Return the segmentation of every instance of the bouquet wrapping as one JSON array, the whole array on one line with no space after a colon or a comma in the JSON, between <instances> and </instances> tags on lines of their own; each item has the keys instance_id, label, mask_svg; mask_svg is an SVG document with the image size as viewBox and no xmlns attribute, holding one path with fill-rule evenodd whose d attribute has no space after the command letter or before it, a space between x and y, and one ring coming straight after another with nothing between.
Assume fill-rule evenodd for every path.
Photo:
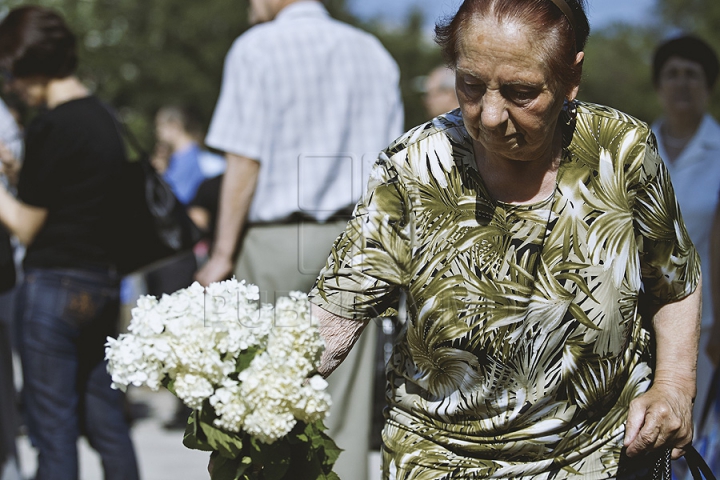
<instances>
[{"instance_id":1,"label":"bouquet wrapping","mask_svg":"<svg viewBox=\"0 0 720 480\"><path fill-rule=\"evenodd\" d=\"M189 448L213 452L212 480L337 479L331 468L341 451L325 433L323 422L331 403L325 380L315 372L324 348L316 320L311 316L307 296L299 291L278 299L275 306L261 303L259 287L235 279L212 284L206 288L197 284L158 299L151 296L141 297L133 310L128 332L106 342L106 357L114 388L126 389L129 385L149 387L155 391L164 386L193 410L182 442Z\"/></svg>"}]
</instances>

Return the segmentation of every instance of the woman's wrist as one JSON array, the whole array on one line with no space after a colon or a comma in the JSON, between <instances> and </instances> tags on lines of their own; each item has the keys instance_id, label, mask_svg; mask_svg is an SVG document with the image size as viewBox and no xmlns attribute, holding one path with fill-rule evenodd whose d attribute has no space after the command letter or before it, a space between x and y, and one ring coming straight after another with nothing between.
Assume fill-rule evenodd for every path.
<instances>
[{"instance_id":1,"label":"woman's wrist","mask_svg":"<svg viewBox=\"0 0 720 480\"><path fill-rule=\"evenodd\" d=\"M685 393L689 398L694 399L697 393L696 378L694 374L680 374L676 372L664 370L662 371L656 371L654 378L653 385L662 388L670 388L677 391Z\"/></svg>"}]
</instances>

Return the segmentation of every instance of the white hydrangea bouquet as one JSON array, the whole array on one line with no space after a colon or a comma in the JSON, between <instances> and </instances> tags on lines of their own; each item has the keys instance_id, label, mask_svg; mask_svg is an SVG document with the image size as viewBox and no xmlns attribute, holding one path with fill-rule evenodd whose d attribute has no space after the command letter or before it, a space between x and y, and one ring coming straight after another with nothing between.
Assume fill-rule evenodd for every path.
<instances>
[{"instance_id":1,"label":"white hydrangea bouquet","mask_svg":"<svg viewBox=\"0 0 720 480\"><path fill-rule=\"evenodd\" d=\"M198 283L160 299L150 296L141 297L133 310L129 333L107 340L106 355L114 389L145 385L156 391L163 385L193 410L183 442L189 448L213 452L213 480L338 479L331 469L340 451L324 430L323 420L331 407L324 378L315 374L324 346L316 321L311 315L307 295L297 292L278 299L275 306L260 303L259 287L234 280L213 283L205 289Z\"/></svg>"}]
</instances>

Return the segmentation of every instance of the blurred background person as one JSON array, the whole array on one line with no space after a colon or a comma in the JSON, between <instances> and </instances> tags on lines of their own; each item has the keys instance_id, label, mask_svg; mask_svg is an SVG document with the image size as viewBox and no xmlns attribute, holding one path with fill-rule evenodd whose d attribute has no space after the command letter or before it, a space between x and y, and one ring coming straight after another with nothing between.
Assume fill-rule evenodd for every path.
<instances>
[{"instance_id":1,"label":"blurred background person","mask_svg":"<svg viewBox=\"0 0 720 480\"><path fill-rule=\"evenodd\" d=\"M219 175L224 171L225 163L222 156L208 152L199 145L202 132L199 120L190 108L170 105L161 108L156 115L155 126L158 143L168 147L167 163L156 162L154 166L161 172L175 194L182 203L186 205L193 199L198 188L203 180Z\"/></svg>"},{"instance_id":2,"label":"blurred background person","mask_svg":"<svg viewBox=\"0 0 720 480\"><path fill-rule=\"evenodd\" d=\"M713 322L713 306L710 257L712 220L718 205L718 193L720 189L720 126L707 111L711 93L717 81L719 68L716 52L703 40L690 34L664 41L656 50L653 58L652 77L664 115L653 124L652 128L657 137L660 154L668 168L688 233L700 256L703 275L702 329L701 333L697 375L697 393L694 411L694 420L700 420L713 371L713 364L707 353L707 347Z\"/></svg>"},{"instance_id":3,"label":"blurred background person","mask_svg":"<svg viewBox=\"0 0 720 480\"><path fill-rule=\"evenodd\" d=\"M8 292L0 295L0 480L20 480L15 439L19 423L16 401L16 395L13 372L13 351L12 344L13 292ZM21 131L16 118L0 98L0 160L2 164L3 183L7 186L15 184L19 167L19 160L22 150L22 142Z\"/></svg>"},{"instance_id":4,"label":"blurred background person","mask_svg":"<svg viewBox=\"0 0 720 480\"><path fill-rule=\"evenodd\" d=\"M205 180L199 186L195 196L188 206L188 215L203 233L208 243L208 247L211 247L215 234L219 207L220 193L223 177L223 175L219 175Z\"/></svg>"},{"instance_id":5,"label":"blurred background person","mask_svg":"<svg viewBox=\"0 0 720 480\"><path fill-rule=\"evenodd\" d=\"M123 408L123 393L112 389L104 358L104 345L107 337L116 333L119 302L119 279L113 267L103 234L114 175L126 160L124 147L113 115L74 75L78 62L75 37L57 13L37 5L13 9L0 24L0 66L10 80L10 87L31 107L42 109L26 130L25 156L18 184L18 200L0 187L0 221L28 247L24 261L24 278L17 295L17 333L23 373L23 407L31 441L38 451L36 480L78 480L77 438L83 433L102 458L105 479L131 480L139 478L135 454Z\"/></svg>"},{"instance_id":6,"label":"blurred background person","mask_svg":"<svg viewBox=\"0 0 720 480\"><path fill-rule=\"evenodd\" d=\"M226 153L227 169L222 182L217 234L209 261L197 274L198 281L206 285L232 275L258 285L270 302L292 290L308 292L325 262L327 251L342 230L363 188L363 181L379 151L403 131L403 115L397 64L375 37L331 18L322 2L293 0L250 0L250 17L260 23L238 38L227 55L222 88L205 143ZM367 479L375 333L362 342L336 375L329 380L333 404L328 422L329 434L344 451L334 467L343 480Z\"/></svg>"},{"instance_id":7,"label":"blurred background person","mask_svg":"<svg viewBox=\"0 0 720 480\"><path fill-rule=\"evenodd\" d=\"M442 65L435 68L428 76L425 83L423 102L430 118L449 112L459 107L458 101L455 89L455 72L446 66Z\"/></svg>"},{"instance_id":8,"label":"blurred background person","mask_svg":"<svg viewBox=\"0 0 720 480\"><path fill-rule=\"evenodd\" d=\"M207 260L210 252L212 248L216 232L220 198L220 192L224 175L221 174L203 181L198 188L195 196L188 206L188 215L203 234L203 238L194 248L195 255L199 265L203 265Z\"/></svg>"},{"instance_id":9,"label":"blurred background person","mask_svg":"<svg viewBox=\"0 0 720 480\"><path fill-rule=\"evenodd\" d=\"M8 95L6 99L0 98L0 163L3 174L9 185L15 186L20 169L23 146L22 123L22 118L24 111L23 106L19 104L19 100L14 95Z\"/></svg>"},{"instance_id":10,"label":"blurred background person","mask_svg":"<svg viewBox=\"0 0 720 480\"><path fill-rule=\"evenodd\" d=\"M159 108L155 118L156 144L152 160L153 165L162 175L180 202L186 206L194 199L201 183L208 178L217 176L224 171L225 161L221 156L207 151L200 146L199 139L202 135L202 129L199 121L191 108L172 105ZM160 265L146 272L145 278L147 293L158 297L164 294L170 294L191 284L197 268L197 260L194 252L186 252L165 261Z\"/></svg>"},{"instance_id":11,"label":"blurred background person","mask_svg":"<svg viewBox=\"0 0 720 480\"><path fill-rule=\"evenodd\" d=\"M222 156L209 152L201 147L200 142L203 132L199 121L192 108L173 105L160 107L155 118L155 127L157 143L152 158L153 166L161 173L179 201L188 207L188 214L192 209L189 204L195 199L201 185L210 177L214 177L224 172L225 162ZM146 293L159 297L189 286L193 281L198 265L199 256L203 261L207 254L207 247L199 244L196 250L182 253L161 263L145 273ZM191 410L178 399L175 403L176 407L173 416L163 424L164 428L174 430L184 429ZM194 221L202 221L196 212ZM197 225L202 229L208 225Z\"/></svg>"}]
</instances>

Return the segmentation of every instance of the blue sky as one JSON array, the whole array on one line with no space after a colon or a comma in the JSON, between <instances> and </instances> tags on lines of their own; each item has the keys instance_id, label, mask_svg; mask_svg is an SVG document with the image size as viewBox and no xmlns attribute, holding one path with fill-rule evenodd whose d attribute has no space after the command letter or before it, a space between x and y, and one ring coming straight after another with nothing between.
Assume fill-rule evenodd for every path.
<instances>
[{"instance_id":1,"label":"blue sky","mask_svg":"<svg viewBox=\"0 0 720 480\"><path fill-rule=\"evenodd\" d=\"M379 17L390 22L402 20L410 9L414 6L420 7L426 14L429 20L442 16L454 13L462 0L348 0L348 4L355 13L366 18ZM590 22L592 28L598 29L617 21L623 21L631 23L638 23L647 22L652 14L655 0L588 0Z\"/></svg>"}]
</instances>

